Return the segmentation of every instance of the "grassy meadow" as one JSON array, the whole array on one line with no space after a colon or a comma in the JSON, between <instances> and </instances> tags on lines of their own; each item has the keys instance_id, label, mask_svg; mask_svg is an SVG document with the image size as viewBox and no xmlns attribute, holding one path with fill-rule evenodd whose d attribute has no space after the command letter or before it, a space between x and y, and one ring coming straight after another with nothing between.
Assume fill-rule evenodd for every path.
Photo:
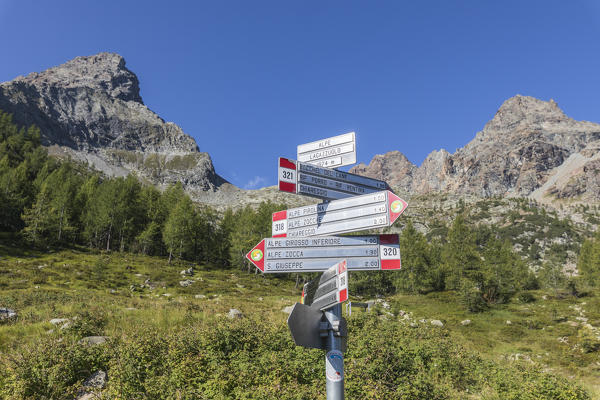
<instances>
[{"instance_id":1,"label":"grassy meadow","mask_svg":"<svg viewBox=\"0 0 600 400\"><path fill-rule=\"evenodd\" d=\"M297 399L324 398L323 352L295 347L287 328L284 308L299 300L300 292L292 280L176 261L169 265L167 259L115 252L96 252L81 248L44 252L29 250L7 244L0 248L0 306L16 310L18 318L0 323L0 393L4 399L69 399L77 397L87 376L100 369L108 373L106 387L94 391L104 398ZM426 295L399 295L378 299L373 313L355 310L349 318L349 346L346 355L346 395L350 399L600 399L600 357L598 351L585 352L585 323L600 327L600 298L592 294L578 298L562 292L533 291L482 313L468 313L453 292L439 292ZM81 342L83 337L105 335L107 343L92 346ZM227 317L231 307L240 310L244 317L231 319ZM183 276L179 272L194 266L194 276ZM188 287L179 285L186 278L193 281ZM441 320L444 326L431 325L431 320ZM50 319L66 319L54 326Z\"/></svg>"}]
</instances>

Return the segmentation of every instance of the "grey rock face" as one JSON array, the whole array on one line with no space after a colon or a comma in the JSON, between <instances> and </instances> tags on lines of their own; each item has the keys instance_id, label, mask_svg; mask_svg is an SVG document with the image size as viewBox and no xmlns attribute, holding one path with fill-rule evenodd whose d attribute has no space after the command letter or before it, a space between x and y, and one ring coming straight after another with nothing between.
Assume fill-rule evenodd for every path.
<instances>
[{"instance_id":1,"label":"grey rock face","mask_svg":"<svg viewBox=\"0 0 600 400\"><path fill-rule=\"evenodd\" d=\"M187 279L189 280L184 280L179 282L180 286L185 287L187 287L193 284L194 282L195 281L191 280Z\"/></svg>"},{"instance_id":2,"label":"grey rock face","mask_svg":"<svg viewBox=\"0 0 600 400\"><path fill-rule=\"evenodd\" d=\"M83 338L79 340L79 343L82 344L90 346L97 345L105 344L109 337L105 336L89 336Z\"/></svg>"},{"instance_id":3,"label":"grey rock face","mask_svg":"<svg viewBox=\"0 0 600 400\"><path fill-rule=\"evenodd\" d=\"M189 267L191 268L185 269L181 271L180 272L181 275L193 276L194 272L194 271L193 267Z\"/></svg>"},{"instance_id":4,"label":"grey rock face","mask_svg":"<svg viewBox=\"0 0 600 400\"><path fill-rule=\"evenodd\" d=\"M94 373L83 382L83 386L85 387L92 388L104 388L106 384L107 379L107 375L106 372L100 370Z\"/></svg>"},{"instance_id":5,"label":"grey rock face","mask_svg":"<svg viewBox=\"0 0 600 400\"><path fill-rule=\"evenodd\" d=\"M83 386L77 393L75 400L86 400L99 399L104 398L101 393L101 389L102 389L106 386L107 378L108 378L106 372L100 370L95 372L90 376L83 382Z\"/></svg>"},{"instance_id":6,"label":"grey rock face","mask_svg":"<svg viewBox=\"0 0 600 400\"><path fill-rule=\"evenodd\" d=\"M600 198L598 164L600 157L600 146L596 146L600 139L600 124L574 120L566 116L553 100L547 102L530 97L518 95L507 100L474 139L464 147L451 154L444 150L432 152L419 168L410 163L400 152L394 152L375 156L368 166L358 165L350 171L386 180L395 188L417 194L432 192L448 192L486 197L495 195L508 196L532 196L539 200L545 196L588 199ZM583 164L571 159L577 154L585 158Z\"/></svg>"},{"instance_id":7,"label":"grey rock face","mask_svg":"<svg viewBox=\"0 0 600 400\"><path fill-rule=\"evenodd\" d=\"M230 309L228 314L227 315L228 318L232 319L236 319L244 317L243 316L243 314L240 310L233 308L231 309Z\"/></svg>"},{"instance_id":8,"label":"grey rock face","mask_svg":"<svg viewBox=\"0 0 600 400\"><path fill-rule=\"evenodd\" d=\"M39 73L34 73L0 84L0 109L13 114L13 120L20 125L37 125L41 130L43 145L50 146L50 152L60 156L69 156L77 160L87 162L110 176L123 176L133 172L159 186L181 182L190 193L214 192L227 182L215 173L209 154L199 152L196 142L174 123L166 122L145 106L140 95L139 82L135 74L126 68L124 58L117 54L101 53L92 56L76 58L61 65Z\"/></svg>"},{"instance_id":9,"label":"grey rock face","mask_svg":"<svg viewBox=\"0 0 600 400\"><path fill-rule=\"evenodd\" d=\"M386 180L389 185L404 191L409 191L414 175L418 168L408 160L403 154L398 151L394 151L381 155L374 156L368 166L362 163L352 168L352 172L361 175L369 176L378 179Z\"/></svg>"},{"instance_id":10,"label":"grey rock face","mask_svg":"<svg viewBox=\"0 0 600 400\"><path fill-rule=\"evenodd\" d=\"M14 310L6 308L0 308L0 321L3 321L13 319L17 317L17 313Z\"/></svg>"}]
</instances>

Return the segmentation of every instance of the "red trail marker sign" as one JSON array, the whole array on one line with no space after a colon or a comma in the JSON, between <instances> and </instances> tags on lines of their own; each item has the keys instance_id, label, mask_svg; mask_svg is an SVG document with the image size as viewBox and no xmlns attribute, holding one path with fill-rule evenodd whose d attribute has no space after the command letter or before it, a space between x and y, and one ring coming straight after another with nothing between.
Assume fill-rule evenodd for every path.
<instances>
[{"instance_id":1,"label":"red trail marker sign","mask_svg":"<svg viewBox=\"0 0 600 400\"><path fill-rule=\"evenodd\" d=\"M311 164L280 157L278 164L278 180L279 190L318 198L325 200L334 200L376 192L389 189L387 183L383 181L345 172L323 167L316 166Z\"/></svg>"}]
</instances>

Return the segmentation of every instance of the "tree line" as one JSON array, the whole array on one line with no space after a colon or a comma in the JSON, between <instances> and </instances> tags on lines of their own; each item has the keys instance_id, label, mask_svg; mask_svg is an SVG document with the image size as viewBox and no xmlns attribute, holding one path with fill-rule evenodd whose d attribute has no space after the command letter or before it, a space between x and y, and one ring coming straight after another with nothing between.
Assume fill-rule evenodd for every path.
<instances>
[{"instance_id":1,"label":"tree line","mask_svg":"<svg viewBox=\"0 0 600 400\"><path fill-rule=\"evenodd\" d=\"M169 262L174 257L191 261L219 265L244 265L244 248L270 233L270 214L283 206L265 202L256 210L246 207L236 211L228 210L221 216L212 208L195 204L179 183L172 185L162 192L153 186L143 184L133 175L115 178L107 177L78 163L49 157L40 140L40 132L36 127L20 128L13 123L11 115L0 111L0 231L18 234L29 243L41 247L77 244L108 251L127 251L153 255L168 256Z\"/></svg>"},{"instance_id":2,"label":"tree line","mask_svg":"<svg viewBox=\"0 0 600 400\"><path fill-rule=\"evenodd\" d=\"M226 267L254 270L244 256L260 239L271 236L271 213L286 208L286 204L262 203L256 209L249 206L219 214L212 208L195 204L179 184L172 185L162 192L153 186L140 183L136 176L113 178L107 177L80 164L50 157L40 142L39 130L35 127L19 128L13 123L10 115L0 112L0 231L10 232L39 247L60 246L75 244L108 251L125 251L168 257L169 263L174 258ZM536 273L532 272L525 261L514 251L509 241L500 239L491 226L467 224L464 213L460 213L437 240L429 240L408 221L400 236L403 269L394 273L354 273L350 283L353 293L369 295L403 292L416 293L450 290L459 292L467 308L473 311L480 311L493 304L506 302L517 293L542 286L553 288L575 284L562 273L562 263L548 262ZM579 259L580 283L591 286L600 285L600 232L595 238L584 241ZM297 283L311 279L316 274L300 274L295 276Z\"/></svg>"}]
</instances>

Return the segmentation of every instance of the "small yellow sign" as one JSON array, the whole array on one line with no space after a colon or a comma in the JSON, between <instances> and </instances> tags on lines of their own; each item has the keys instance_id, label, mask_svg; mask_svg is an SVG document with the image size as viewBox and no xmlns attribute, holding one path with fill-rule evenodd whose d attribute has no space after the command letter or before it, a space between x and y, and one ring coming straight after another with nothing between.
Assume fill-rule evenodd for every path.
<instances>
[{"instance_id":1,"label":"small yellow sign","mask_svg":"<svg viewBox=\"0 0 600 400\"><path fill-rule=\"evenodd\" d=\"M252 260L259 262L263 257L263 252L259 249L254 249L256 250L252 251L251 256Z\"/></svg>"},{"instance_id":2,"label":"small yellow sign","mask_svg":"<svg viewBox=\"0 0 600 400\"><path fill-rule=\"evenodd\" d=\"M394 213L398 213L402 211L403 205L401 201L400 200L396 200L391 203L391 211Z\"/></svg>"}]
</instances>

